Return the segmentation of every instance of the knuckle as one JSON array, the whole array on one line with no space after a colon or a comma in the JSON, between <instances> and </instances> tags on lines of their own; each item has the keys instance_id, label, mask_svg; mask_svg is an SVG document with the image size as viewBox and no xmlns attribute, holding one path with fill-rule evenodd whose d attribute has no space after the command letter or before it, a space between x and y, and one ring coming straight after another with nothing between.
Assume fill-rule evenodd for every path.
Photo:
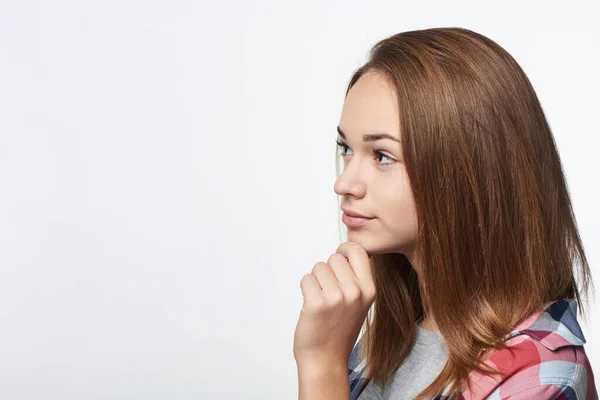
<instances>
[{"instance_id":1,"label":"knuckle","mask_svg":"<svg viewBox=\"0 0 600 400\"><path fill-rule=\"evenodd\" d=\"M359 247L358 243L351 241L349 241L345 243L345 245L349 250L351 249L355 249L358 245Z\"/></svg>"},{"instance_id":2,"label":"knuckle","mask_svg":"<svg viewBox=\"0 0 600 400\"><path fill-rule=\"evenodd\" d=\"M304 305L304 309L308 312L314 314L322 312L325 307L325 305L324 301L320 298L313 298L309 300L311 301L306 301Z\"/></svg>"},{"instance_id":3,"label":"knuckle","mask_svg":"<svg viewBox=\"0 0 600 400\"><path fill-rule=\"evenodd\" d=\"M343 242L345 243L341 243L338 247L338 249L343 249L348 247L352 245L350 244L353 242Z\"/></svg>"},{"instance_id":4,"label":"knuckle","mask_svg":"<svg viewBox=\"0 0 600 400\"><path fill-rule=\"evenodd\" d=\"M375 286L369 286L368 288L363 291L363 297L367 300L371 301L371 300L375 299L376 295L376 290Z\"/></svg>"},{"instance_id":5,"label":"knuckle","mask_svg":"<svg viewBox=\"0 0 600 400\"><path fill-rule=\"evenodd\" d=\"M323 271L329 268L327 264L323 262L319 262L315 264L312 270L312 274L313 273L320 271Z\"/></svg>"},{"instance_id":6,"label":"knuckle","mask_svg":"<svg viewBox=\"0 0 600 400\"><path fill-rule=\"evenodd\" d=\"M300 282L300 286L302 286L306 283L307 279L310 279L310 275L312 274L304 274L301 279Z\"/></svg>"},{"instance_id":7,"label":"knuckle","mask_svg":"<svg viewBox=\"0 0 600 400\"><path fill-rule=\"evenodd\" d=\"M354 303L360 300L361 298L361 293L360 289L356 286L350 286L346 291L346 300L352 303Z\"/></svg>"},{"instance_id":8,"label":"knuckle","mask_svg":"<svg viewBox=\"0 0 600 400\"><path fill-rule=\"evenodd\" d=\"M337 251L341 251L340 250L344 251L348 254L353 253L357 253L363 251L364 251L364 249L359 243L350 241L348 241L343 243L339 246L338 247Z\"/></svg>"},{"instance_id":9,"label":"knuckle","mask_svg":"<svg viewBox=\"0 0 600 400\"><path fill-rule=\"evenodd\" d=\"M343 260L341 259L345 260L345 258L342 254L335 252L337 253L333 253L328 259L328 264L331 264L331 262L337 260L335 259Z\"/></svg>"},{"instance_id":10,"label":"knuckle","mask_svg":"<svg viewBox=\"0 0 600 400\"><path fill-rule=\"evenodd\" d=\"M326 294L327 295L328 303L334 305L341 303L344 301L344 295L342 291L340 290L333 290Z\"/></svg>"}]
</instances>

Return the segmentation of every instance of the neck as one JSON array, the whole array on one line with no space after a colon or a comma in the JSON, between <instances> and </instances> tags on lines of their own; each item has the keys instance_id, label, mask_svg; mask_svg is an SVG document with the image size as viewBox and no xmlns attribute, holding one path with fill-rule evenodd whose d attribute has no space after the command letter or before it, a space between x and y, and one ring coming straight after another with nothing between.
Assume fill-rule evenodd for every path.
<instances>
[{"instance_id":1,"label":"neck","mask_svg":"<svg viewBox=\"0 0 600 400\"><path fill-rule=\"evenodd\" d=\"M418 327L419 326L424 329L431 331L437 331L439 330L433 319L429 317L426 317L418 323Z\"/></svg>"}]
</instances>

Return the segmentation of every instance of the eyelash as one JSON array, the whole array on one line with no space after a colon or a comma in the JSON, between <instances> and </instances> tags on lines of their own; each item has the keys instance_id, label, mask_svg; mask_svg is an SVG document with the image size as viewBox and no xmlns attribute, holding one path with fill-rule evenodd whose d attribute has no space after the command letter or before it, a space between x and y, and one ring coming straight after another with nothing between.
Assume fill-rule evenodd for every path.
<instances>
[{"instance_id":1,"label":"eyelash","mask_svg":"<svg viewBox=\"0 0 600 400\"><path fill-rule=\"evenodd\" d=\"M379 155L386 157L392 161L392 162L388 163L384 163L378 162L378 164L384 167L388 167L394 164L395 162L396 161L389 156L375 149L373 152L374 158L377 159ZM349 149L349 146L348 146L344 143L336 140L337 145L338 147L338 151L341 147L342 150ZM343 156L343 154L339 154L339 150L337 154Z\"/></svg>"}]
</instances>

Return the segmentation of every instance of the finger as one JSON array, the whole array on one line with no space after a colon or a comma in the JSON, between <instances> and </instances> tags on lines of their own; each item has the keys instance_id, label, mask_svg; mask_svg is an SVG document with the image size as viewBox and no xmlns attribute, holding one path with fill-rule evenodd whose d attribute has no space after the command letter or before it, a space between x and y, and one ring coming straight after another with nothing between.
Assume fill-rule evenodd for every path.
<instances>
[{"instance_id":1,"label":"finger","mask_svg":"<svg viewBox=\"0 0 600 400\"><path fill-rule=\"evenodd\" d=\"M343 255L347 258L350 265L358 279L360 284L373 284L373 278L369 256L363 246L355 242L344 242L335 251Z\"/></svg>"},{"instance_id":2,"label":"finger","mask_svg":"<svg viewBox=\"0 0 600 400\"><path fill-rule=\"evenodd\" d=\"M351 266L346 258L340 253L335 252L329 259L328 263L337 278L345 300L352 302L357 300L362 297L362 288Z\"/></svg>"},{"instance_id":3,"label":"finger","mask_svg":"<svg viewBox=\"0 0 600 400\"><path fill-rule=\"evenodd\" d=\"M330 256L327 262L330 267L335 275L341 287L358 284L358 278L354 272L351 265L347 259L343 254L336 252Z\"/></svg>"},{"instance_id":4,"label":"finger","mask_svg":"<svg viewBox=\"0 0 600 400\"><path fill-rule=\"evenodd\" d=\"M318 297L322 297L322 289L315 276L311 274L305 274L302 278L300 283L301 289L305 302L313 301Z\"/></svg>"},{"instance_id":5,"label":"finger","mask_svg":"<svg viewBox=\"0 0 600 400\"><path fill-rule=\"evenodd\" d=\"M312 273L317 279L324 293L329 297L341 291L339 283L334 273L331 268L328 264L323 262L318 262L314 267Z\"/></svg>"}]
</instances>

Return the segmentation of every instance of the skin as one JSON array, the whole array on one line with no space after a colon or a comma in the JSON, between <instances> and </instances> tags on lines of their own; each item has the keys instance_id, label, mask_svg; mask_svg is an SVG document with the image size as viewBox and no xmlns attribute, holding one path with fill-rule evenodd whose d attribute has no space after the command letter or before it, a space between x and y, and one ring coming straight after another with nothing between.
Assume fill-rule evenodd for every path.
<instances>
[{"instance_id":1,"label":"skin","mask_svg":"<svg viewBox=\"0 0 600 400\"><path fill-rule=\"evenodd\" d=\"M386 81L384 76L376 72L370 72L363 75L350 90L344 102L338 126L345 136L345 140L339 134L337 140L348 146L338 148L338 152L343 159L343 172L334 183L334 191L342 197L342 206L373 219L364 225L356 228L348 227L348 240L362 245L369 254L403 253L414 267L416 263L414 252L418 226L414 199L402 155L399 129L400 123L397 96L394 87ZM363 135L386 133L399 140L386 139L364 142ZM418 325L433 332L438 329L432 316L426 316Z\"/></svg>"}]
</instances>

